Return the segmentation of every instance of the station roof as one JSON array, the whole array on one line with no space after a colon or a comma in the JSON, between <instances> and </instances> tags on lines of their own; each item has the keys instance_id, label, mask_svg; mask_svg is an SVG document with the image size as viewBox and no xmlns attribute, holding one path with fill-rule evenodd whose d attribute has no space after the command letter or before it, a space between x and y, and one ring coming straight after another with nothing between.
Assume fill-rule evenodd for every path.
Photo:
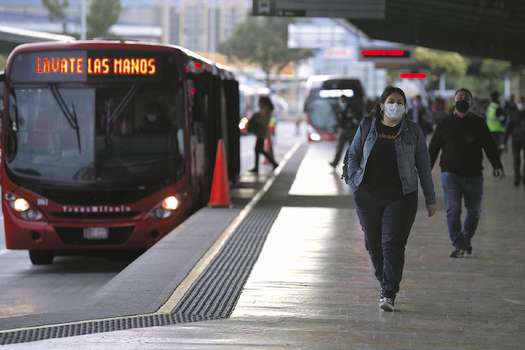
<instances>
[{"instance_id":1,"label":"station roof","mask_svg":"<svg viewBox=\"0 0 525 350\"><path fill-rule=\"evenodd\" d=\"M37 42L52 41L70 41L75 40L73 37L65 35L60 35L23 29L15 28L8 26L0 25L0 53L7 53L13 50L17 45L25 43Z\"/></svg>"},{"instance_id":2,"label":"station roof","mask_svg":"<svg viewBox=\"0 0 525 350\"><path fill-rule=\"evenodd\" d=\"M469 56L507 60L519 65L525 65L525 1L520 0L386 0L385 19L347 19L350 23L356 26L371 38L458 52Z\"/></svg>"}]
</instances>

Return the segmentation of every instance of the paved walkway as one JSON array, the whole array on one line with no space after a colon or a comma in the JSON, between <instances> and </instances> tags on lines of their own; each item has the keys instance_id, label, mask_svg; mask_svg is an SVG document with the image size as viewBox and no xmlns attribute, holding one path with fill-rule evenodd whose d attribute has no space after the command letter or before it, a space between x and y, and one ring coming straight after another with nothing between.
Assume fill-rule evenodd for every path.
<instances>
[{"instance_id":1,"label":"paved walkway","mask_svg":"<svg viewBox=\"0 0 525 350\"><path fill-rule=\"evenodd\" d=\"M436 216L429 219L423 209L423 201L420 197L420 209L407 247L405 272L395 314L379 311L377 304L377 283L373 277L351 196L339 183L327 163L333 151L333 145L319 144L310 147L288 199L274 224L231 318L222 320L90 335L9 346L15 349L203 349L286 348L309 349L498 349L524 349L525 338L525 189L512 187L512 173L504 181L486 177L483 213L478 234L473 241L474 252L472 257L461 259L447 258L450 249L442 207L441 188L437 186L440 208Z\"/></svg>"}]
</instances>

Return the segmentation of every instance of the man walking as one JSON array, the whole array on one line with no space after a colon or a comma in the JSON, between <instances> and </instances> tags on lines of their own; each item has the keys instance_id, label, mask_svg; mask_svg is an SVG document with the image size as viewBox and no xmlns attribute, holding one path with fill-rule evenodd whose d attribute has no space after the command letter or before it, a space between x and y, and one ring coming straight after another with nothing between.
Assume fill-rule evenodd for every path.
<instances>
[{"instance_id":1,"label":"man walking","mask_svg":"<svg viewBox=\"0 0 525 350\"><path fill-rule=\"evenodd\" d=\"M452 244L454 248L449 257L455 258L462 257L464 253L471 254L472 250L471 240L477 228L480 216L483 182L482 169L482 149L483 149L494 169L494 177L504 176L503 168L496 145L484 120L470 111L473 96L469 90L463 88L456 91L454 98L455 106L453 112L438 125L430 143L429 150L432 168L441 150L440 164L442 172L441 176L449 235ZM462 227L461 220L462 197L464 200L467 213Z\"/></svg>"},{"instance_id":2,"label":"man walking","mask_svg":"<svg viewBox=\"0 0 525 350\"><path fill-rule=\"evenodd\" d=\"M488 128L497 146L500 157L504 147L505 121L506 117L505 114L505 110L500 106L499 101L499 95L497 91L493 91L490 96L491 101L486 110L486 120Z\"/></svg>"},{"instance_id":3,"label":"man walking","mask_svg":"<svg viewBox=\"0 0 525 350\"><path fill-rule=\"evenodd\" d=\"M359 111L353 110L350 105L350 97L343 95L340 97L337 114L337 122L339 130L338 141L333 161L329 163L333 168L337 167L343 153L346 149L345 145L349 145L353 139L362 117Z\"/></svg>"},{"instance_id":4,"label":"man walking","mask_svg":"<svg viewBox=\"0 0 525 350\"><path fill-rule=\"evenodd\" d=\"M519 188L522 178L525 186L525 96L522 96L516 107L516 110L511 113L509 122L507 126L505 137L505 144L507 144L508 137L512 135L512 148L514 171L514 185ZM521 172L521 153L524 159L523 164L523 175Z\"/></svg>"}]
</instances>

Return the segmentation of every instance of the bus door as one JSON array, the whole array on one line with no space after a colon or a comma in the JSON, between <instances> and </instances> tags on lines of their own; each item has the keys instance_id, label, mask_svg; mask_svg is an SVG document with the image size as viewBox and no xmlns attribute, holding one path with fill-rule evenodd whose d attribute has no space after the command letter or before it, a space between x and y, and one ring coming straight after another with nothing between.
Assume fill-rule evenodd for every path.
<instances>
[{"instance_id":1,"label":"bus door","mask_svg":"<svg viewBox=\"0 0 525 350\"><path fill-rule=\"evenodd\" d=\"M6 88L5 85L5 72L1 70L0 75L0 169L3 165L2 161L3 147L2 149L3 141L3 134L2 134L4 118L4 112L5 100L4 102ZM2 178L2 171L0 170L0 182Z\"/></svg>"}]
</instances>

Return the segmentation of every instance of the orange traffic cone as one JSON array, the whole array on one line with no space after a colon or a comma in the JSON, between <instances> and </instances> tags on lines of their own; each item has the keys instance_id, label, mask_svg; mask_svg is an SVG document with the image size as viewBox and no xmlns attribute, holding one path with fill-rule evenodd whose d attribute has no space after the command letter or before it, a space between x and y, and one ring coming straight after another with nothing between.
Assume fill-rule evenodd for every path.
<instances>
[{"instance_id":1,"label":"orange traffic cone","mask_svg":"<svg viewBox=\"0 0 525 350\"><path fill-rule=\"evenodd\" d=\"M229 189L229 183L228 174L223 141L219 140L218 142L216 158L213 176L211 193L209 203L209 207L231 207L231 199Z\"/></svg>"}]
</instances>

